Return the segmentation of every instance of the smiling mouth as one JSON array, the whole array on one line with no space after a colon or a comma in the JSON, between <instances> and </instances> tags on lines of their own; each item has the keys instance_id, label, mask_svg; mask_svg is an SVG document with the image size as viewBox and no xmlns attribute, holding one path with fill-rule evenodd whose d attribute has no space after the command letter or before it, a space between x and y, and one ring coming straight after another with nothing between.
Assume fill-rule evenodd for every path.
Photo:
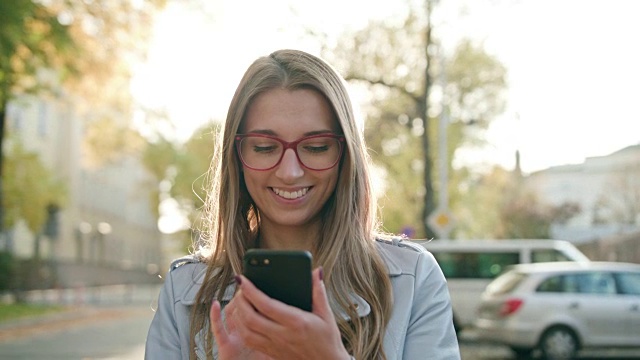
<instances>
[{"instance_id":1,"label":"smiling mouth","mask_svg":"<svg viewBox=\"0 0 640 360\"><path fill-rule=\"evenodd\" d=\"M307 186L307 188L303 188L299 190L291 192L275 188L272 188L272 191L277 195L281 197L289 200L296 199L302 197L307 194L307 193L309 189Z\"/></svg>"}]
</instances>

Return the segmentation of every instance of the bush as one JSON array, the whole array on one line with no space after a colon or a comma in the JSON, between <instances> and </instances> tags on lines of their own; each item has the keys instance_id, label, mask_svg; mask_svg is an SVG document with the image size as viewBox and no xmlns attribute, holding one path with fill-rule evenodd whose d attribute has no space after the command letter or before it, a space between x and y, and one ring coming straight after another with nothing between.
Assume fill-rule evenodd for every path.
<instances>
[{"instance_id":1,"label":"bush","mask_svg":"<svg viewBox=\"0 0 640 360\"><path fill-rule=\"evenodd\" d=\"M8 252L4 251L0 251L0 292L4 292L12 289L14 284L15 268L15 261L12 254Z\"/></svg>"}]
</instances>

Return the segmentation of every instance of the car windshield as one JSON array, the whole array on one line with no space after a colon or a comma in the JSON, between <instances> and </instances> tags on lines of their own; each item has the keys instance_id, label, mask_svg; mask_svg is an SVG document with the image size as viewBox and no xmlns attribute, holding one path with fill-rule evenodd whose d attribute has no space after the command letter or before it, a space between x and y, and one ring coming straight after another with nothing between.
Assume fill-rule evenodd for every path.
<instances>
[{"instance_id":1,"label":"car windshield","mask_svg":"<svg viewBox=\"0 0 640 360\"><path fill-rule=\"evenodd\" d=\"M486 291L488 294L495 295L505 294L510 292L519 285L522 280L527 276L519 271L511 270L498 277L492 282L487 286Z\"/></svg>"}]
</instances>

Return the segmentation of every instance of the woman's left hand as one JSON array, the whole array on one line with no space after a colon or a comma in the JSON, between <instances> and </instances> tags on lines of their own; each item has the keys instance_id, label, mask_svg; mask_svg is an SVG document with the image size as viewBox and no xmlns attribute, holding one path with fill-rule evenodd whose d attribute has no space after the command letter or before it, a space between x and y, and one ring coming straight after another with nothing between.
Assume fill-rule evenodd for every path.
<instances>
[{"instance_id":1,"label":"woman's left hand","mask_svg":"<svg viewBox=\"0 0 640 360\"><path fill-rule=\"evenodd\" d=\"M221 342L237 337L247 348L275 359L350 359L349 355L341 342L341 336L329 304L324 284L322 280L322 271L319 267L313 273L312 313L305 311L270 298L258 289L244 275L240 279L239 290L225 309L226 328L214 329L214 336ZM217 315L211 318L212 323L221 321Z\"/></svg>"}]
</instances>

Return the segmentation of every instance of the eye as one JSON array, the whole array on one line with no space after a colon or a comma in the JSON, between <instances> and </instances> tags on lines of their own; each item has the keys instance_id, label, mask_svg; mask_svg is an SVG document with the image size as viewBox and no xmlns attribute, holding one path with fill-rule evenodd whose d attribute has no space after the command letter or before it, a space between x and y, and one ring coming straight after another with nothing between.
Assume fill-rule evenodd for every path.
<instances>
[{"instance_id":1,"label":"eye","mask_svg":"<svg viewBox=\"0 0 640 360\"><path fill-rule=\"evenodd\" d=\"M253 151L257 153L269 153L274 151L277 149L277 145L254 145L253 147Z\"/></svg>"},{"instance_id":2,"label":"eye","mask_svg":"<svg viewBox=\"0 0 640 360\"><path fill-rule=\"evenodd\" d=\"M244 139L243 144L243 148L245 145L247 149L254 153L267 154L278 151L280 144L273 140L264 138L256 137L250 137Z\"/></svg>"},{"instance_id":3,"label":"eye","mask_svg":"<svg viewBox=\"0 0 640 360\"><path fill-rule=\"evenodd\" d=\"M310 139L301 143L300 148L304 151L310 153L323 153L329 151L335 144L335 140L331 138L316 138L314 139Z\"/></svg>"},{"instance_id":4,"label":"eye","mask_svg":"<svg viewBox=\"0 0 640 360\"><path fill-rule=\"evenodd\" d=\"M323 145L306 145L305 144L304 149L306 152L315 153L319 153L328 151L329 147L329 146L325 144Z\"/></svg>"}]
</instances>

